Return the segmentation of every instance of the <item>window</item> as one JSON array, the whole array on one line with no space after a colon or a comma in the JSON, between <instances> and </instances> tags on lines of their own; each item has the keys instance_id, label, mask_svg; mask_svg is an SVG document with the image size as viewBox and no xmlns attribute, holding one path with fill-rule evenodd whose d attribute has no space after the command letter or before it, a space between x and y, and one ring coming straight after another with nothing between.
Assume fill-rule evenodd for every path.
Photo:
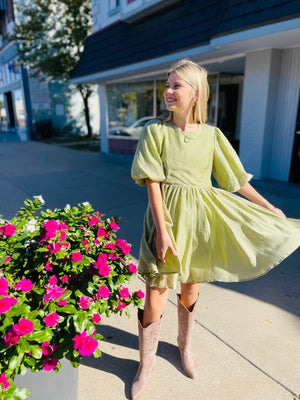
<instances>
[{"instance_id":1,"label":"window","mask_svg":"<svg viewBox=\"0 0 300 400\"><path fill-rule=\"evenodd\" d=\"M13 91L14 104L17 122L18 122L18 127L21 128L25 128L26 126L25 112L24 103L21 90L20 89Z\"/></svg>"},{"instance_id":2,"label":"window","mask_svg":"<svg viewBox=\"0 0 300 400\"><path fill-rule=\"evenodd\" d=\"M116 11L114 10L119 9L120 5L120 0L109 0L109 10L112 11Z\"/></svg>"},{"instance_id":3,"label":"window","mask_svg":"<svg viewBox=\"0 0 300 400\"><path fill-rule=\"evenodd\" d=\"M143 125L155 115L154 111L153 86L153 81L147 81L145 82L113 84L107 86L108 107L109 119L109 134L113 136L125 136L138 138L143 128Z\"/></svg>"}]
</instances>

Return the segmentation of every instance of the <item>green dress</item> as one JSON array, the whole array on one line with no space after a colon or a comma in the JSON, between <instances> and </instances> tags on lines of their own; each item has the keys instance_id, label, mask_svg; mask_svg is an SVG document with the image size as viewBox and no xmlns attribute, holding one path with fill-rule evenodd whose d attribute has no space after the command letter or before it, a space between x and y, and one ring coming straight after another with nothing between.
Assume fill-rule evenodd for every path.
<instances>
[{"instance_id":1,"label":"green dress","mask_svg":"<svg viewBox=\"0 0 300 400\"><path fill-rule=\"evenodd\" d=\"M299 246L300 238L300 220L292 219L283 219L274 213L239 196L231 193L237 191L251 179L252 175L246 173L237 155L226 138L218 128L203 124L195 132L183 132L171 122L153 120L145 126L138 144L132 166L131 174L136 183L142 186L146 186L145 178L161 182L166 227L177 251L177 256L172 255L171 250L167 251L165 264L157 258L155 246L156 238L156 230L149 204L146 212L144 222L144 231L140 247L139 272L150 286L175 288L177 281L185 283L218 281L233 282L253 279L264 274L278 264ZM218 182L219 188L212 187L211 173Z\"/></svg>"}]
</instances>

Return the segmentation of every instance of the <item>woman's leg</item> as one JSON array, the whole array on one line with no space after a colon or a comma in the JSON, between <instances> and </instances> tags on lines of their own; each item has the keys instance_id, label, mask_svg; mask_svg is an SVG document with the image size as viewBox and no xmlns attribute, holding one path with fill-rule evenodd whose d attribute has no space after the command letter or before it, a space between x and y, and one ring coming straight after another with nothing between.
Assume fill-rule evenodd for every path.
<instances>
[{"instance_id":1,"label":"woman's leg","mask_svg":"<svg viewBox=\"0 0 300 400\"><path fill-rule=\"evenodd\" d=\"M143 327L147 327L151 323L160 319L160 318L163 313L168 297L168 289L164 288L152 287L146 286L146 295L144 308L143 319Z\"/></svg>"},{"instance_id":2,"label":"woman's leg","mask_svg":"<svg viewBox=\"0 0 300 400\"><path fill-rule=\"evenodd\" d=\"M196 374L197 365L192 350L191 342L195 316L196 304L198 297L199 284L191 283L189 284L181 284L181 295L178 295L178 345L180 352L183 368L189 377L194 378Z\"/></svg>"},{"instance_id":3,"label":"woman's leg","mask_svg":"<svg viewBox=\"0 0 300 400\"><path fill-rule=\"evenodd\" d=\"M194 305L198 298L199 290L199 284L197 283L181 283L181 291L180 300L183 305L188 309L190 310L190 308Z\"/></svg>"}]
</instances>

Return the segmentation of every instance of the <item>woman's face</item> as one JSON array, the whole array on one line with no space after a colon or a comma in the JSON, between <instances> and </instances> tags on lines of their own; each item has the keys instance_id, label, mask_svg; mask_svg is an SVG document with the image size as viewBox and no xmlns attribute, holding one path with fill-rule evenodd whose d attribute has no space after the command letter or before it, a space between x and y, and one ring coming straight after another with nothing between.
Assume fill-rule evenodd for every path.
<instances>
[{"instance_id":1,"label":"woman's face","mask_svg":"<svg viewBox=\"0 0 300 400\"><path fill-rule=\"evenodd\" d=\"M189 112L191 110L194 103L196 99L196 90L189 84L177 75L176 72L172 72L169 76L166 85L164 93L164 98L167 109L176 113L181 113L185 111Z\"/></svg>"}]
</instances>

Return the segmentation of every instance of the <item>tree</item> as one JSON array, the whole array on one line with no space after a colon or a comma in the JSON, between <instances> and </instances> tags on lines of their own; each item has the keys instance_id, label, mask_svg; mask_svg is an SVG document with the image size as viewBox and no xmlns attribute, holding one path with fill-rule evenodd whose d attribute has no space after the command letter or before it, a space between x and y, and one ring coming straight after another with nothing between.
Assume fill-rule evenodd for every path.
<instances>
[{"instance_id":1,"label":"tree","mask_svg":"<svg viewBox=\"0 0 300 400\"><path fill-rule=\"evenodd\" d=\"M50 81L59 81L63 83L68 83L80 59L84 46L84 39L91 31L92 24L91 17L91 0L15 0L16 12L16 23L15 32L11 39L16 41L18 45L18 52L20 63L33 70L33 76ZM84 107L85 119L89 138L93 135L90 123L88 100L92 93L92 89L91 85L76 84L76 86L82 96Z\"/></svg>"}]
</instances>

